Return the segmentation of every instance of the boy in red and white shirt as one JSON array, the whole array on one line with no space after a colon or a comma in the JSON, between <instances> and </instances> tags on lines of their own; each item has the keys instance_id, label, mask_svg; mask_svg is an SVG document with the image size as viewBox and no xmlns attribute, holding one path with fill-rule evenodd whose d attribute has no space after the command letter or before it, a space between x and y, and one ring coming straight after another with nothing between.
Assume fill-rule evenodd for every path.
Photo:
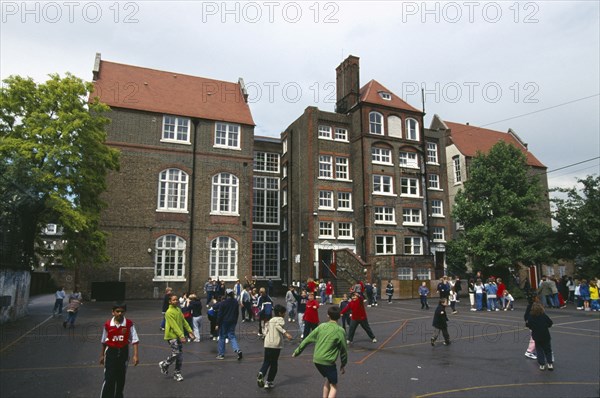
<instances>
[{"instance_id":1,"label":"boy in red and white shirt","mask_svg":"<svg viewBox=\"0 0 600 398\"><path fill-rule=\"evenodd\" d=\"M101 398L116 398L123 397L123 391L125 383L125 377L129 359L129 345L133 345L133 355L132 359L135 367L139 362L138 355L138 347L139 339L134 325L132 321L123 317L127 308L126 304L118 303L113 306L112 311L113 317L105 322L102 335L102 351L100 359L100 364L104 364L105 368L104 373L104 382L102 386Z\"/></svg>"}]
</instances>

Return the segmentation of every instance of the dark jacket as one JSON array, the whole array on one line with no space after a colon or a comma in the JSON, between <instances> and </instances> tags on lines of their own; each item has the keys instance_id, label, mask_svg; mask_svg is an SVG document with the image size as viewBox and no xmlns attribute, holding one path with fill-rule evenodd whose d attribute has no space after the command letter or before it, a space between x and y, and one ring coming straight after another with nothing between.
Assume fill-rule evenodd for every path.
<instances>
[{"instance_id":1,"label":"dark jacket","mask_svg":"<svg viewBox=\"0 0 600 398\"><path fill-rule=\"evenodd\" d=\"M190 301L189 307L191 311L192 315L192 317L198 317L202 316L202 303L197 299Z\"/></svg>"},{"instance_id":2,"label":"dark jacket","mask_svg":"<svg viewBox=\"0 0 600 398\"><path fill-rule=\"evenodd\" d=\"M533 316L529 314L526 325L532 332L532 337L534 341L539 342L546 342L551 340L549 329L553 324L552 320L551 320L545 313L539 316Z\"/></svg>"},{"instance_id":3,"label":"dark jacket","mask_svg":"<svg viewBox=\"0 0 600 398\"><path fill-rule=\"evenodd\" d=\"M217 318L217 324L221 325L225 323L236 324L238 320L239 316L239 304L237 300L233 297L229 297L224 300L216 304L215 307L218 307Z\"/></svg>"},{"instance_id":4,"label":"dark jacket","mask_svg":"<svg viewBox=\"0 0 600 398\"><path fill-rule=\"evenodd\" d=\"M446 329L447 327L448 318L446 312L445 307L440 304L438 304L434 314L432 326L438 329Z\"/></svg>"}]
</instances>

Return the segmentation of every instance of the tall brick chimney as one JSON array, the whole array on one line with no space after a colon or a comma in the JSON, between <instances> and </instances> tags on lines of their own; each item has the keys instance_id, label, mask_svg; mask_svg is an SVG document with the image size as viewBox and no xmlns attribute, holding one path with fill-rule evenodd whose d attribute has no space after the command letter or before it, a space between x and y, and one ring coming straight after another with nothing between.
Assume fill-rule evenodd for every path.
<instances>
[{"instance_id":1,"label":"tall brick chimney","mask_svg":"<svg viewBox=\"0 0 600 398\"><path fill-rule=\"evenodd\" d=\"M336 69L336 107L335 111L338 113L347 113L352 107L358 103L359 97L359 58L350 54Z\"/></svg>"}]
</instances>

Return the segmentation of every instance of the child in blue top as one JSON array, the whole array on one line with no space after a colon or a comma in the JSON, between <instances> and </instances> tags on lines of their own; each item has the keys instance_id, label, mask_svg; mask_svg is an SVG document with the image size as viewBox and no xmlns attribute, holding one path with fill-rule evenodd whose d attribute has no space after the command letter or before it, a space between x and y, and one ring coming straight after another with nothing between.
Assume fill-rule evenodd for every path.
<instances>
[{"instance_id":1,"label":"child in blue top","mask_svg":"<svg viewBox=\"0 0 600 398\"><path fill-rule=\"evenodd\" d=\"M427 284L426 282L422 282L421 286L418 288L418 292L420 296L421 305L421 309L429 309L429 306L427 301L427 297L430 292L426 285Z\"/></svg>"}]
</instances>

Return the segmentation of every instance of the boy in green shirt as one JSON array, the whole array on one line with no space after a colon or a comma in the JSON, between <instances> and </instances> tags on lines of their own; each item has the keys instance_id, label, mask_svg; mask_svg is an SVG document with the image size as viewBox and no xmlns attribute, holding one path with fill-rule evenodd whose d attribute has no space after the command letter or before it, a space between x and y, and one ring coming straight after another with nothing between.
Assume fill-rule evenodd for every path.
<instances>
[{"instance_id":1,"label":"boy in green shirt","mask_svg":"<svg viewBox=\"0 0 600 398\"><path fill-rule=\"evenodd\" d=\"M340 372L344 375L347 362L347 347L345 330L336 323L340 317L340 309L336 306L330 306L327 312L330 321L321 324L305 338L294 352L293 357L299 356L308 344L315 342L315 347L313 357L313 361L320 374L326 379L323 388L323 397L330 398L335 398L337 391L338 376L337 374L336 361L339 355L341 362Z\"/></svg>"},{"instance_id":2,"label":"boy in green shirt","mask_svg":"<svg viewBox=\"0 0 600 398\"><path fill-rule=\"evenodd\" d=\"M162 374L167 375L169 366L175 361L175 372L173 378L178 382L184 380L181 371L183 361L182 350L183 343L187 341L184 332L187 331L191 339L195 337L189 324L185 319L180 308L177 294L172 294L169 299L169 307L165 314L165 328L164 339L169 343L171 350L169 357L158 364Z\"/></svg>"}]
</instances>

